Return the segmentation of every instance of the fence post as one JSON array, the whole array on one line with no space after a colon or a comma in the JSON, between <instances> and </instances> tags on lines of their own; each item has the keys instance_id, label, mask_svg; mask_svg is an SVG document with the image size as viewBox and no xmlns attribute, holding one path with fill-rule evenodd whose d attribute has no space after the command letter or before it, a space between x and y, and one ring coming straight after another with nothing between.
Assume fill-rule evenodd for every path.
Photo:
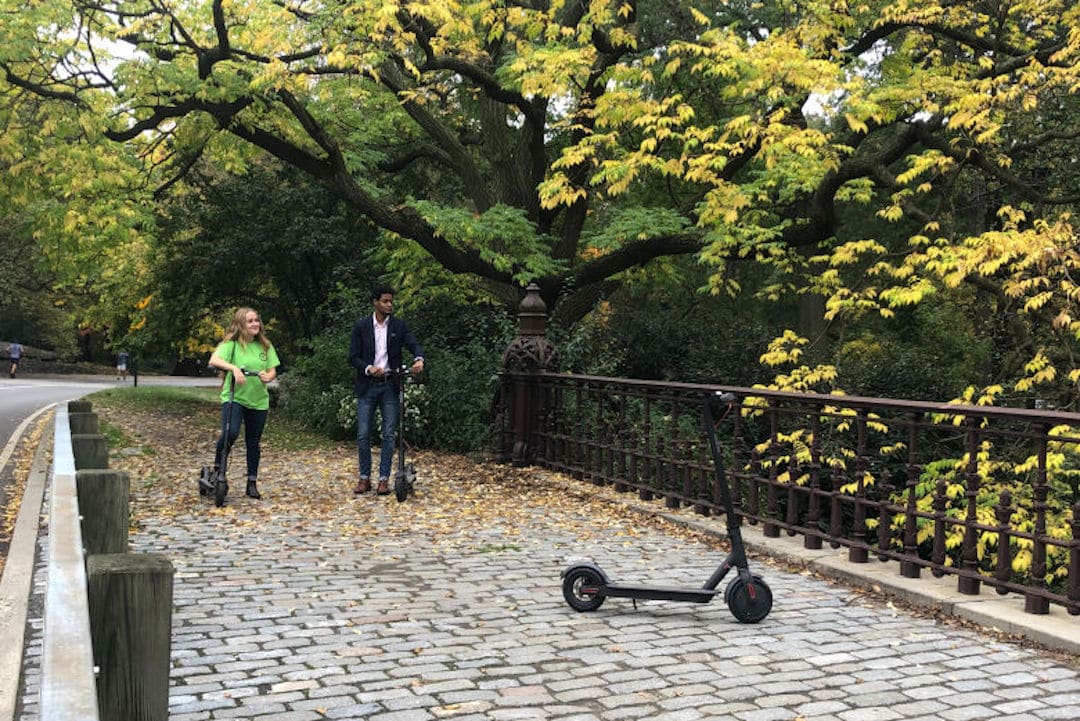
<instances>
[{"instance_id":1,"label":"fence post","mask_svg":"<svg viewBox=\"0 0 1080 721\"><path fill-rule=\"evenodd\" d=\"M74 456L75 466L77 470L90 469L108 469L108 447L107 438L100 434L76 434L72 433L71 438L72 451Z\"/></svg>"},{"instance_id":2,"label":"fence post","mask_svg":"<svg viewBox=\"0 0 1080 721\"><path fill-rule=\"evenodd\" d=\"M76 471L76 483L84 546L88 554L126 553L128 548L130 478L128 472L103 469L86 469Z\"/></svg>"},{"instance_id":3,"label":"fence post","mask_svg":"<svg viewBox=\"0 0 1080 721\"><path fill-rule=\"evenodd\" d=\"M539 388L534 378L526 377L549 369L556 361L556 351L546 336L547 307L540 295L540 286L531 282L526 289L526 294L519 306L519 327L518 334L507 347L502 356L502 367L504 374L510 371L509 382L504 386L505 398L511 431L506 442L512 442L511 448L503 447L503 457L509 456L513 464L520 466L530 464L536 452L533 443L541 408Z\"/></svg>"},{"instance_id":4,"label":"fence post","mask_svg":"<svg viewBox=\"0 0 1080 721\"><path fill-rule=\"evenodd\" d=\"M99 427L97 414L93 412L73 412L69 411L69 421L71 433L79 435L99 433Z\"/></svg>"},{"instance_id":5,"label":"fence post","mask_svg":"<svg viewBox=\"0 0 1080 721\"><path fill-rule=\"evenodd\" d=\"M101 721L168 721L171 627L171 612L173 600L173 566L165 556L158 554L125 554L89 555L87 562L88 599L94 660L100 671L97 681L98 704Z\"/></svg>"}]
</instances>

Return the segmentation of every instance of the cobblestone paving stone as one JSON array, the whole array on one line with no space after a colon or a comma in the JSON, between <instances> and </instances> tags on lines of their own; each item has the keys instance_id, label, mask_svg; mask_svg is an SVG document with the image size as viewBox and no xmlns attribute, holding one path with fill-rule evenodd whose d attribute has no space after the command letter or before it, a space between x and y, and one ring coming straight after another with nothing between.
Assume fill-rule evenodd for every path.
<instances>
[{"instance_id":1,"label":"cobblestone paving stone","mask_svg":"<svg viewBox=\"0 0 1080 721\"><path fill-rule=\"evenodd\" d=\"M282 514L250 523L243 498L224 513L204 504L186 515L146 519L132 550L166 553L176 566L170 721L368 719L382 721L557 719L561 721L620 721L624 719L746 721L888 721L895 719L1030 721L1080 718L1080 671L1066 659L898 610L820 579L752 562L774 590L772 615L758 625L738 624L720 599L704 605L609 599L596 613L575 613L562 599L559 573L570 561L590 557L619 581L700 585L719 559L717 549L644 526L631 536L588 532L589 515L531 508L527 527L479 529L471 542L450 547L405 534L379 538L342 535L341 522L380 523L424 510L422 495L400 505L390 498L343 498L336 512L324 518ZM31 621L22 721L35 721L40 617Z\"/></svg>"}]
</instances>

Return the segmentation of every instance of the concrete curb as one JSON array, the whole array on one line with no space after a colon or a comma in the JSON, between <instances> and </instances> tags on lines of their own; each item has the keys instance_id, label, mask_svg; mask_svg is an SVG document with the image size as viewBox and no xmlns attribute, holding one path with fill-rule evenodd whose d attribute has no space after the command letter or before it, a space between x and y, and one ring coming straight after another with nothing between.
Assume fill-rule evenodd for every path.
<instances>
[{"instance_id":1,"label":"concrete curb","mask_svg":"<svg viewBox=\"0 0 1080 721\"><path fill-rule=\"evenodd\" d=\"M54 421L49 513L49 537L45 562L47 567L42 628L41 677L39 718L43 721L98 721L95 668L92 654L85 549L82 540L76 484L76 470L68 414L68 404L58 406Z\"/></svg>"},{"instance_id":2,"label":"concrete curb","mask_svg":"<svg viewBox=\"0 0 1080 721\"><path fill-rule=\"evenodd\" d=\"M0 647L0 721L7 721L15 718L23 658L24 637L36 555L40 516L48 472L46 460L47 451L51 446L51 433L47 432L38 444L23 494L0 584L0 637L5 641ZM50 405L41 409L24 421L12 436L12 448L33 420L54 406Z\"/></svg>"},{"instance_id":3,"label":"concrete curb","mask_svg":"<svg viewBox=\"0 0 1080 721\"><path fill-rule=\"evenodd\" d=\"M1051 606L1047 615L1029 614L1024 609L1024 599L1020 594L992 595L971 596L956 591L956 577L935 578L926 570L918 580L899 576L899 565L895 562L879 562L873 559L864 565L848 562L846 549L817 551L802 549L802 538L765 538L758 528L743 529L744 536L751 551L809 569L821 575L855 587L881 593L918 607L939 610L947 614L992 630L1018 636L1049 649L1080 654L1080 620L1069 616L1066 610L1059 606Z\"/></svg>"}]
</instances>

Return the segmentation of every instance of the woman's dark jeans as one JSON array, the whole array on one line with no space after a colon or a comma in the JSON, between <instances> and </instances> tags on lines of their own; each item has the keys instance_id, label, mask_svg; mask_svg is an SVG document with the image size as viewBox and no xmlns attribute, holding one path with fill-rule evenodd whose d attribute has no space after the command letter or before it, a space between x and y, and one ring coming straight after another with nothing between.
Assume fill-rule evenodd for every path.
<instances>
[{"instance_id":1,"label":"woman's dark jeans","mask_svg":"<svg viewBox=\"0 0 1080 721\"><path fill-rule=\"evenodd\" d=\"M228 416L229 429L228 436L228 448L231 449L239 434L241 422L244 426L246 452L247 472L247 480L257 480L261 452L260 445L261 438L266 422L268 414L268 410L257 410L245 407L238 403L224 403L222 407L222 425L223 431ZM218 438L215 456L215 468L221 468L225 438L224 434Z\"/></svg>"}]
</instances>

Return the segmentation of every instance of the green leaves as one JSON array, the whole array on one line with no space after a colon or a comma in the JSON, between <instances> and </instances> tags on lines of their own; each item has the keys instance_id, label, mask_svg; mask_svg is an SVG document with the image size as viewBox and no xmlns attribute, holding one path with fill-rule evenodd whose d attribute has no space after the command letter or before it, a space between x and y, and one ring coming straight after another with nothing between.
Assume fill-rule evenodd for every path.
<instances>
[{"instance_id":1,"label":"green leaves","mask_svg":"<svg viewBox=\"0 0 1080 721\"><path fill-rule=\"evenodd\" d=\"M615 208L597 232L588 239L589 247L602 252L611 249L620 247L628 242L646 240L650 238L674 235L686 231L690 225L689 220L682 214L672 209L660 207Z\"/></svg>"},{"instance_id":2,"label":"green leaves","mask_svg":"<svg viewBox=\"0 0 1080 721\"><path fill-rule=\"evenodd\" d=\"M414 201L412 205L433 228L436 234L458 248L476 251L485 263L500 271L510 273L517 283L524 285L535 278L553 274L559 269L560 263L552 257L550 245L538 233L534 223L527 218L523 209L497 204L479 215L457 207L448 207L425 201Z\"/></svg>"},{"instance_id":3,"label":"green leaves","mask_svg":"<svg viewBox=\"0 0 1080 721\"><path fill-rule=\"evenodd\" d=\"M461 285L513 299L521 283L539 281L554 312L561 304L575 321L640 267L669 254L697 252L713 268L712 291L743 292L726 271L734 260L762 265L762 295L777 302L817 295L833 324L891 316L939 294L974 287L994 313L1014 315L1002 344L1028 354L1002 371L1016 378L1041 346L1058 370L1052 383L1075 376L1079 334L1073 266L1077 139L1069 132L1080 112L1080 49L1074 40L1080 14L1075 2L1022 0L1002 7L919 0L902 3L733 3L699 0L690 8L658 0L601 0L537 4L446 0L329 2L314 6L198 2L161 6L130 0L94 8L54 0L11 14L0 29L0 56L10 108L0 154L13 182L1 192L26 209L50 262L74 280L90 265L107 262L141 285L140 253L153 229L154 190L184 191L175 181L198 160L224 173L243 174L267 154L306 173L381 228L392 271L404 279L461 274ZM123 298L118 284L105 285L114 305L148 297L150 287ZM29 172L35 162L49 168L42 178Z\"/></svg>"}]
</instances>

